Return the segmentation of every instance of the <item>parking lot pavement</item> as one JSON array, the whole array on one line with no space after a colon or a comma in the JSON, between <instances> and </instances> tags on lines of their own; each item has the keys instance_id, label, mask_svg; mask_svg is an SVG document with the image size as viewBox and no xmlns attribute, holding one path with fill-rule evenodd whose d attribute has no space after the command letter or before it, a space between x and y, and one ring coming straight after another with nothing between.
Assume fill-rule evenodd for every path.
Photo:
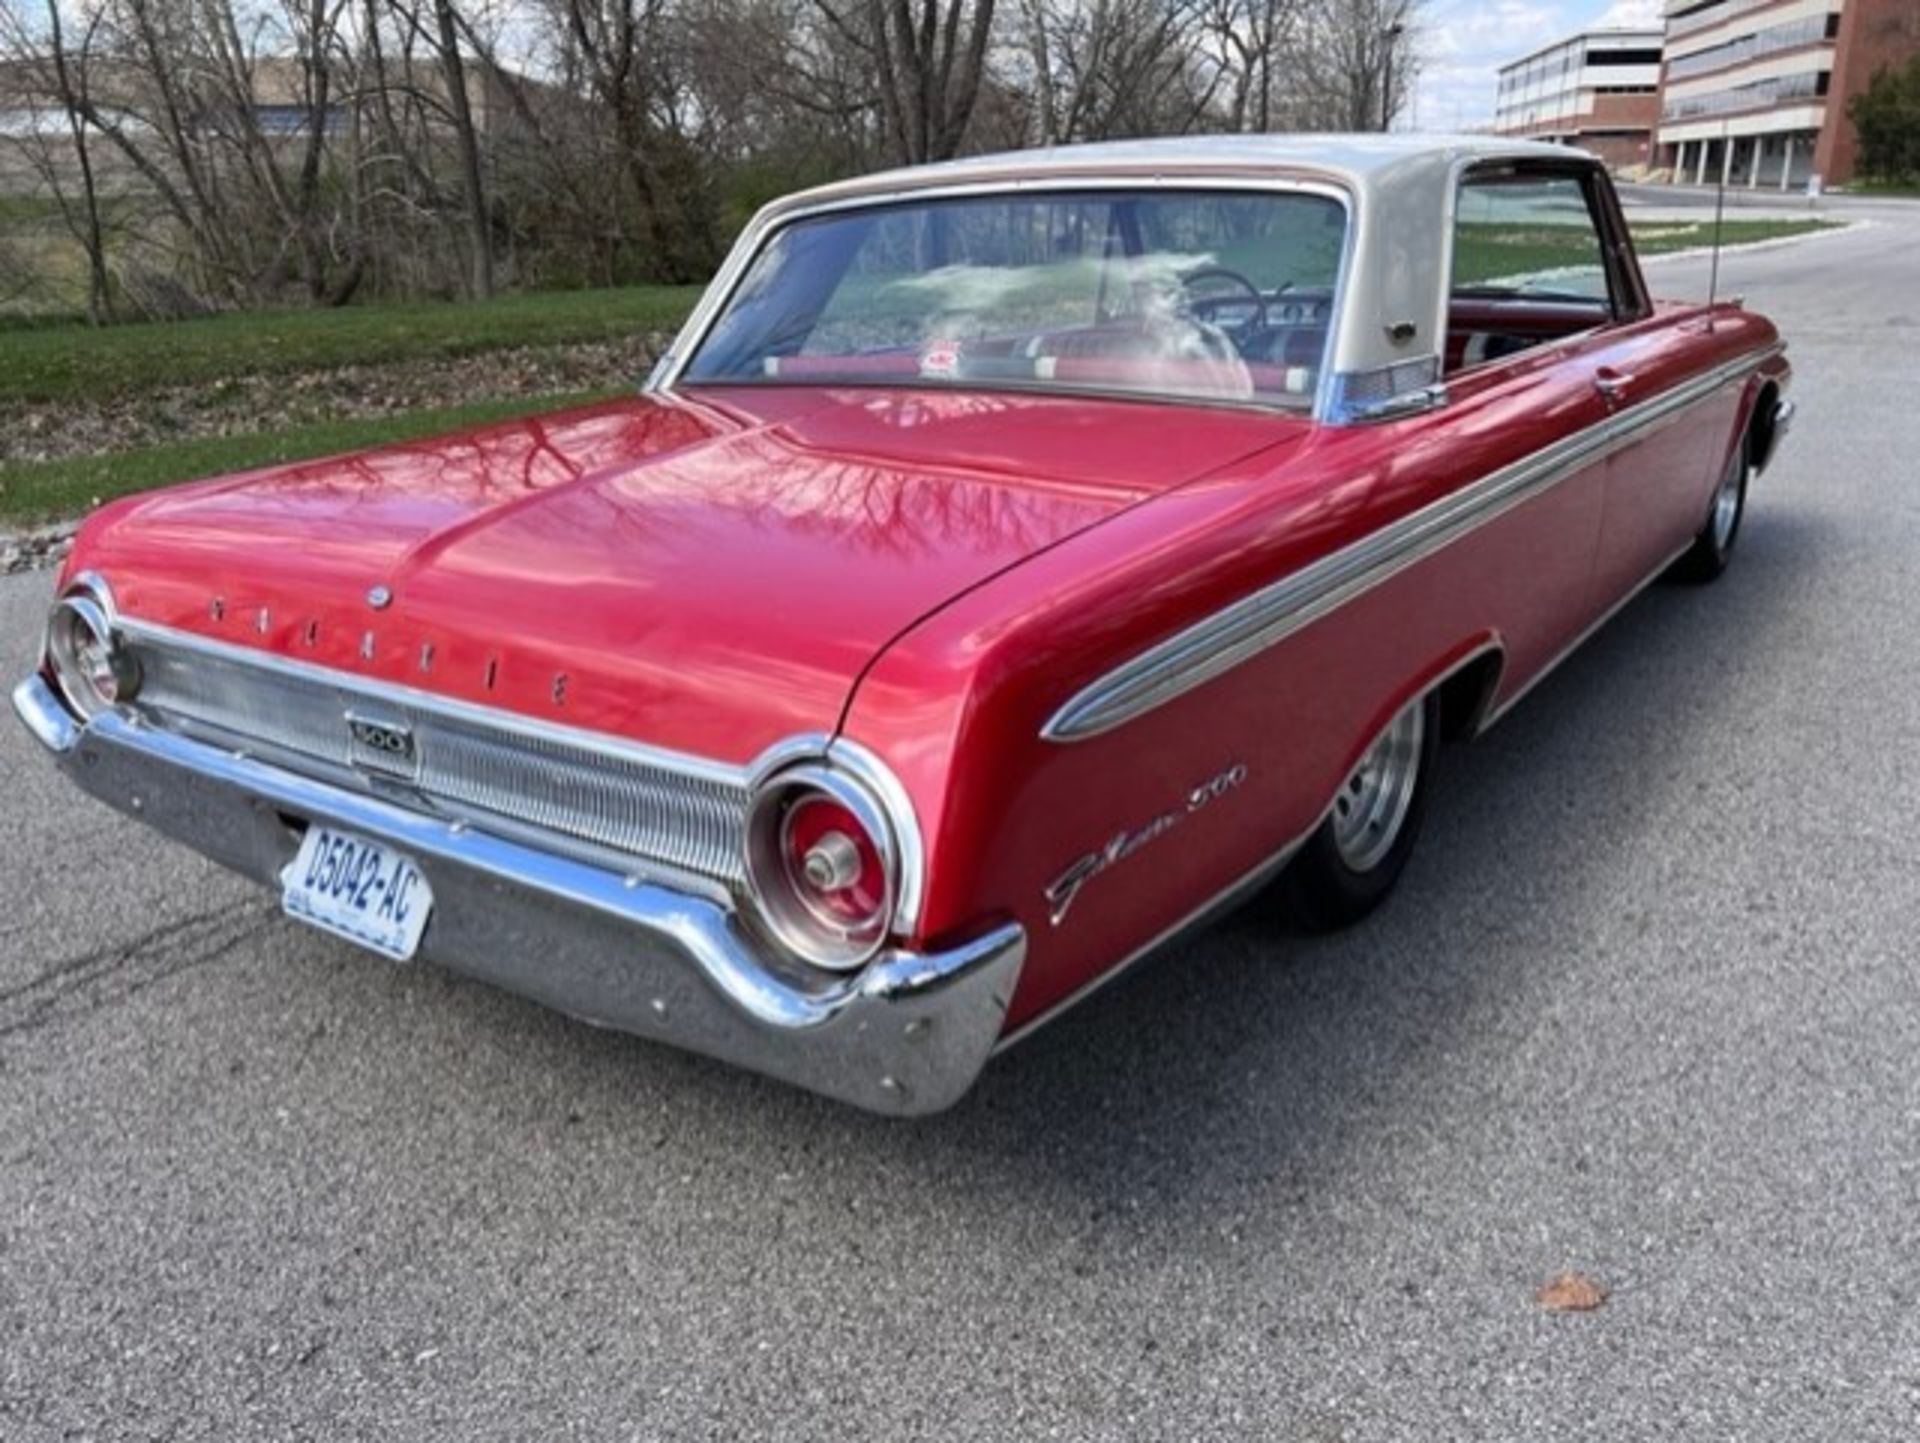
<instances>
[{"instance_id":1,"label":"parking lot pavement","mask_svg":"<svg viewBox=\"0 0 1920 1443\"><path fill-rule=\"evenodd\" d=\"M1799 429L1756 495L1735 569L1714 588L1651 590L1484 740L1453 753L1405 890L1365 928L1325 941L1286 940L1243 913L1006 1055L954 1113L913 1125L876 1120L691 1058L592 1030L430 968L392 966L277 919L271 899L78 799L8 721L0 747L0 1438L623 1438L1898 1439L1920 1434L1920 837L1920 404L1920 226L1894 222L1728 261L1722 282L1783 322L1798 370ZM47 588L44 574L0 582L0 652L25 665ZM1595 1312L1547 1314L1533 1292L1562 1268L1587 1272L1610 1291ZM1703 264L1655 267L1660 292L1704 288Z\"/></svg>"}]
</instances>

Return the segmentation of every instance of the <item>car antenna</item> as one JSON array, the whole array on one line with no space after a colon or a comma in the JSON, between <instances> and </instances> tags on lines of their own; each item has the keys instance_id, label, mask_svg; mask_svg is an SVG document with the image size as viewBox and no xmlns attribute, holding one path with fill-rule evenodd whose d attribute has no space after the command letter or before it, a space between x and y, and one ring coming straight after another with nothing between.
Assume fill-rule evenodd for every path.
<instances>
[{"instance_id":1,"label":"car antenna","mask_svg":"<svg viewBox=\"0 0 1920 1443\"><path fill-rule=\"evenodd\" d=\"M1726 182L1730 164L1730 153L1724 149L1731 145L1727 123L1723 120L1723 154L1716 190L1716 203L1711 250L1707 329L1713 328L1713 310L1717 302L1717 284L1720 261L1726 192Z\"/></svg>"}]
</instances>

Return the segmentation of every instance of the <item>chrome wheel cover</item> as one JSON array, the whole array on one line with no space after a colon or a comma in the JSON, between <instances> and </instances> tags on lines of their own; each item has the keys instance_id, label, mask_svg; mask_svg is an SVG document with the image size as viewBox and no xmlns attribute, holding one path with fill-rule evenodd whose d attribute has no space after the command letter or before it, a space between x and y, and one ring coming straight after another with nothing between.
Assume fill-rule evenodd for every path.
<instances>
[{"instance_id":1,"label":"chrome wheel cover","mask_svg":"<svg viewBox=\"0 0 1920 1443\"><path fill-rule=\"evenodd\" d=\"M1742 493L1745 469L1743 452L1737 451L1725 474L1715 495L1710 524L1710 536L1717 552L1724 553L1730 545L1740 517L1743 499Z\"/></svg>"},{"instance_id":2,"label":"chrome wheel cover","mask_svg":"<svg viewBox=\"0 0 1920 1443\"><path fill-rule=\"evenodd\" d=\"M1355 872L1371 871L1389 854L1399 837L1410 812L1419 777L1423 751L1425 716L1424 700L1416 700L1403 709L1373 743L1337 794L1330 817L1333 842L1342 861Z\"/></svg>"}]
</instances>

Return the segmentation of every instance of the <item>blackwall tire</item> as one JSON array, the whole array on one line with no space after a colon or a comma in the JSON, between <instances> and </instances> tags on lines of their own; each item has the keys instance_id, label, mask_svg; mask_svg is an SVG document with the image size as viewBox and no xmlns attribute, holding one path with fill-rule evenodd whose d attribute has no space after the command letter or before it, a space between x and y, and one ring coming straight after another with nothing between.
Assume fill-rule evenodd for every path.
<instances>
[{"instance_id":1,"label":"blackwall tire","mask_svg":"<svg viewBox=\"0 0 1920 1443\"><path fill-rule=\"evenodd\" d=\"M1398 881L1417 840L1430 796L1441 740L1441 712L1437 693L1431 693L1409 704L1380 735L1344 783L1331 809L1276 882L1274 895L1287 921L1301 931L1328 932L1357 923L1381 905Z\"/></svg>"},{"instance_id":2,"label":"blackwall tire","mask_svg":"<svg viewBox=\"0 0 1920 1443\"><path fill-rule=\"evenodd\" d=\"M1704 584L1718 578L1728 567L1743 524L1751 472L1748 444L1744 437L1734 448L1710 503L1708 513L1690 548L1676 562L1670 573L1675 580L1694 584Z\"/></svg>"}]
</instances>

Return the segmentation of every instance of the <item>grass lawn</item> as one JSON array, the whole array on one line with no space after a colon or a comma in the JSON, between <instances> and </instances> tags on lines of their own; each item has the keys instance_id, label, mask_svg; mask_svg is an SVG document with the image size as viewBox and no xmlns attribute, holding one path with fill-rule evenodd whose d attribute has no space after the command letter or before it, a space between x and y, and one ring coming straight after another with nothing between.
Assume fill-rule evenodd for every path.
<instances>
[{"instance_id":1,"label":"grass lawn","mask_svg":"<svg viewBox=\"0 0 1920 1443\"><path fill-rule=\"evenodd\" d=\"M1868 180L1858 180L1838 189L1838 193L1859 196L1903 198L1920 198L1920 182Z\"/></svg>"},{"instance_id":2,"label":"grass lawn","mask_svg":"<svg viewBox=\"0 0 1920 1443\"><path fill-rule=\"evenodd\" d=\"M1537 273L1589 271L1592 289L1598 285L1598 259L1592 234L1585 226L1516 222L1468 222L1459 227L1455 256L1456 279L1460 284L1515 279ZM1636 251L1642 258L1712 246L1715 229L1711 218L1700 220L1644 221L1632 227ZM1720 241L1725 249L1839 228L1840 222L1815 219L1728 219L1723 222Z\"/></svg>"},{"instance_id":3,"label":"grass lawn","mask_svg":"<svg viewBox=\"0 0 1920 1443\"><path fill-rule=\"evenodd\" d=\"M697 299L699 287L641 287L615 290L513 294L487 302L356 306L331 310L234 314L186 322L93 328L76 325L0 327L0 424L11 406L130 396L156 388L212 384L235 376L313 373L351 365L473 355L524 346L557 345L624 338L638 331L674 329ZM187 479L413 438L592 398L589 394L477 398L467 405L163 444L90 457L0 466L0 525L25 524L77 513L101 500ZM1577 229L1469 225L1459 246L1460 274L1470 281L1581 263ZM1635 228L1641 254L1660 254L1710 243L1711 221L1651 222ZM1736 246L1832 228L1831 221L1728 219L1723 243Z\"/></svg>"},{"instance_id":4,"label":"grass lawn","mask_svg":"<svg viewBox=\"0 0 1920 1443\"><path fill-rule=\"evenodd\" d=\"M615 340L643 331L675 329L696 301L700 287L638 287L613 290L510 294L487 302L368 305L332 309L228 314L189 321L94 328L70 324L0 329L0 406L134 393L160 386L207 384L230 376L311 372L370 362L389 364L415 359L464 356L517 347Z\"/></svg>"},{"instance_id":5,"label":"grass lawn","mask_svg":"<svg viewBox=\"0 0 1920 1443\"><path fill-rule=\"evenodd\" d=\"M0 466L0 525L26 525L79 513L111 498L182 481L272 464L343 453L384 443L425 437L504 418L580 404L619 394L619 390L530 396L386 416L287 428L267 433L211 437L173 444L50 462Z\"/></svg>"},{"instance_id":6,"label":"grass lawn","mask_svg":"<svg viewBox=\"0 0 1920 1443\"><path fill-rule=\"evenodd\" d=\"M1694 221L1645 221L1632 226L1636 250L1641 256L1659 255L1681 250L1709 247L1713 244L1714 227L1711 218ZM1844 222L1820 219L1742 219L1726 218L1721 227L1722 246L1728 248L1811 234L1844 227Z\"/></svg>"}]
</instances>

